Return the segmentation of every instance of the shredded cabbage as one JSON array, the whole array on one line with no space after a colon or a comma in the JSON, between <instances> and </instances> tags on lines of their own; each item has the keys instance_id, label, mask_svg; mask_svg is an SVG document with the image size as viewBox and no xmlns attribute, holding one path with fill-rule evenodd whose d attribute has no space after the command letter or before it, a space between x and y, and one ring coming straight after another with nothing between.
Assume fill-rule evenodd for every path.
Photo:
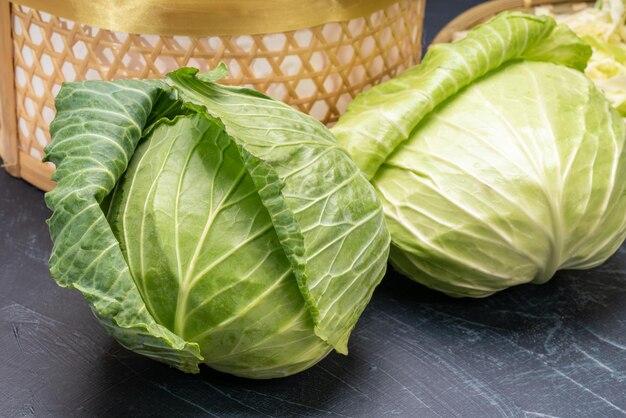
<instances>
[{"instance_id":1,"label":"shredded cabbage","mask_svg":"<svg viewBox=\"0 0 626 418\"><path fill-rule=\"evenodd\" d=\"M572 13L562 14L555 14L550 7L537 7L534 12L538 15L549 15L553 17L560 23L566 24L585 40L593 49L593 55L585 72L605 93L609 99L622 115L626 118L626 0L599 0L594 7L585 7Z\"/></svg>"}]
</instances>

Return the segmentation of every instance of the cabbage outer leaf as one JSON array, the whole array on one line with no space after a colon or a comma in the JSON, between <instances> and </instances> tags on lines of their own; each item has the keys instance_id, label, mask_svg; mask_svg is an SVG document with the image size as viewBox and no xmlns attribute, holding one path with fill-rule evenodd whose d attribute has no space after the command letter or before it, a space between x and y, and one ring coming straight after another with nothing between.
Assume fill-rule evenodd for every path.
<instances>
[{"instance_id":1,"label":"cabbage outer leaf","mask_svg":"<svg viewBox=\"0 0 626 418\"><path fill-rule=\"evenodd\" d=\"M171 89L161 81L119 81L114 83L106 82L65 83L56 99L57 115L50 127L53 140L46 150L46 158L58 167L52 178L58 183L54 190L46 194L46 203L54 212L48 222L54 246L50 260L51 275L61 286L79 290L90 304L96 316L109 332L124 346L136 352L166 363L187 372L198 372L198 363L203 360L198 345L184 340L156 322L147 309L130 273L125 259L100 206L125 170L145 127L150 121L181 108L170 97Z\"/></svg>"},{"instance_id":2,"label":"cabbage outer leaf","mask_svg":"<svg viewBox=\"0 0 626 418\"><path fill-rule=\"evenodd\" d=\"M167 79L175 87L183 101L199 106L211 115L220 119L226 131L239 146L243 160L271 217L276 231L291 265L314 322L316 334L341 353L347 353L347 341L351 330L370 299L376 285L384 275L390 239L384 223L382 208L375 192L346 153L338 145L334 137L317 121L253 90L229 87L205 82L192 69L181 69L169 74Z\"/></svg>"},{"instance_id":3,"label":"cabbage outer leaf","mask_svg":"<svg viewBox=\"0 0 626 418\"><path fill-rule=\"evenodd\" d=\"M552 62L580 70L584 69L592 50L564 25L558 27L552 18L545 16L538 17L514 12L501 14L485 24L476 27L462 40L453 44L441 44L432 46L421 64L406 71L399 76L358 95L349 105L347 110L332 130L339 142L348 152L369 180L373 177L381 165L397 146L407 139L415 127L437 106L476 80L507 62L519 59Z\"/></svg>"}]
</instances>

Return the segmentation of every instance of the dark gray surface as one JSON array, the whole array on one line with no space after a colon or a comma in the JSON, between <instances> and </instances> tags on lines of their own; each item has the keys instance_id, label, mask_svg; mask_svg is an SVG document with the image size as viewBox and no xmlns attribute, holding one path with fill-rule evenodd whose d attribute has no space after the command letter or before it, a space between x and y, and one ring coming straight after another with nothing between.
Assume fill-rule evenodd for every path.
<instances>
[{"instance_id":1,"label":"dark gray surface","mask_svg":"<svg viewBox=\"0 0 626 418\"><path fill-rule=\"evenodd\" d=\"M147 416L151 417L214 416L502 416L557 417L626 416L626 252L624 248L603 266L589 272L563 272L545 286L519 286L483 300L456 300L434 293L391 272L379 288L353 334L348 357L332 354L312 369L293 377L269 381L254 381L236 378L204 368L199 376L187 375L124 350L101 329L79 293L58 288L50 278L46 265L51 245L44 220L49 216L40 191L0 171L0 417L35 416ZM425 35L431 39L443 23L474 2L430 0Z\"/></svg>"}]
</instances>

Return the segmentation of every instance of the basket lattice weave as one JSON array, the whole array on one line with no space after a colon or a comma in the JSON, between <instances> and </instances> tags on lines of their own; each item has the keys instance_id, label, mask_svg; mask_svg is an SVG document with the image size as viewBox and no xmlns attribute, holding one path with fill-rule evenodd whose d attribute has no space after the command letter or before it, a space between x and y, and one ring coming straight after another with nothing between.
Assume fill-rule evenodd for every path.
<instances>
[{"instance_id":1,"label":"basket lattice weave","mask_svg":"<svg viewBox=\"0 0 626 418\"><path fill-rule=\"evenodd\" d=\"M174 36L131 34L96 28L30 8L0 0L0 5L7 4L5 13L9 13L12 48L12 86L14 90L15 126L2 126L3 145L0 151L8 171L46 190L54 186L49 177L54 168L40 162L44 148L49 142L48 126L54 115L54 98L62 82L87 79L156 78L181 66L193 66L205 71L225 61L232 74L224 83L250 86L316 117L325 123L334 123L356 93L396 75L419 59L424 0L401 0L368 16L287 32L253 35L199 36ZM11 109L1 109L5 115Z\"/></svg>"}]
</instances>

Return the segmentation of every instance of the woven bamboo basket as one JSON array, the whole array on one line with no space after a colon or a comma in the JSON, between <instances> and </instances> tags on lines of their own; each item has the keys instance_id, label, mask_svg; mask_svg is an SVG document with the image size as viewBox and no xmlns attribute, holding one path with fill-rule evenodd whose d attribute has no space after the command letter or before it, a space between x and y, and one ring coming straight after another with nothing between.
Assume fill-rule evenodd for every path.
<instances>
[{"instance_id":1,"label":"woven bamboo basket","mask_svg":"<svg viewBox=\"0 0 626 418\"><path fill-rule=\"evenodd\" d=\"M55 115L54 98L62 82L89 79L158 78L180 66L193 66L205 71L225 61L232 74L224 83L250 86L316 117L325 123L334 123L356 94L397 74L417 61L421 54L421 33L425 0L312 0L304 2L293 0L271 0L265 3L254 0L187 0L183 2L161 0L121 3L115 0L0 0L0 155L8 172L44 190L50 190L55 184L49 179L55 167L41 162L44 147L49 143L48 125ZM139 5L142 10L124 10Z\"/></svg>"},{"instance_id":2,"label":"woven bamboo basket","mask_svg":"<svg viewBox=\"0 0 626 418\"><path fill-rule=\"evenodd\" d=\"M536 6L545 6L550 7L555 14L573 12L589 7L593 2L573 2L570 0L492 0L484 3L470 9L461 14L446 25L438 34L432 43L444 43L451 42L457 33L469 30L479 24L486 22L500 12L515 10L529 13L533 13Z\"/></svg>"}]
</instances>

